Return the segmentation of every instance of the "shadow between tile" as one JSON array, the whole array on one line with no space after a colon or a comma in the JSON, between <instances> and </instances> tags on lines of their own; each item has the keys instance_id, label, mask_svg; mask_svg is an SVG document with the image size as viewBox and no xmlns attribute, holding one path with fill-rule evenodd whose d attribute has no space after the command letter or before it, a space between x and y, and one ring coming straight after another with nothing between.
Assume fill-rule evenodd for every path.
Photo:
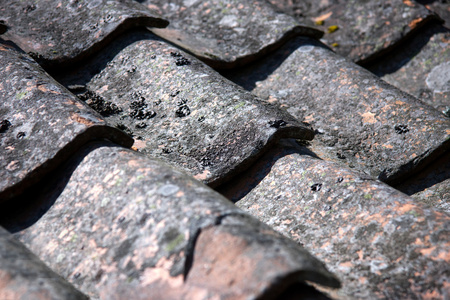
<instances>
[{"instance_id":1,"label":"shadow between tile","mask_svg":"<svg viewBox=\"0 0 450 300\"><path fill-rule=\"evenodd\" d=\"M101 142L92 142L86 145L75 154L71 156L68 160L53 171L45 176L40 182L30 187L27 192L18 197L9 200L0 204L0 226L2 226L11 233L16 233L25 229L36 223L52 206L64 190L72 174L83 159L92 151L98 148L114 145L110 142L105 141Z\"/></svg>"},{"instance_id":2,"label":"shadow between tile","mask_svg":"<svg viewBox=\"0 0 450 300\"><path fill-rule=\"evenodd\" d=\"M263 179L270 173L273 166L282 157L296 153L302 155L307 155L319 159L316 153L307 148L309 142L291 139L285 139L280 141L269 150L258 160L244 171L225 183L214 189L231 201L235 203L243 198L256 187L260 184Z\"/></svg>"},{"instance_id":3,"label":"shadow between tile","mask_svg":"<svg viewBox=\"0 0 450 300\"><path fill-rule=\"evenodd\" d=\"M72 92L81 86L85 86L96 74L100 73L115 56L130 45L141 40L152 39L160 41L164 40L152 34L144 28L137 28L128 30L116 38L115 41L120 41L120 43L114 42L110 43L107 47L108 51L102 51L90 57L79 64L70 68L49 70L49 74L59 82L68 88Z\"/></svg>"},{"instance_id":4,"label":"shadow between tile","mask_svg":"<svg viewBox=\"0 0 450 300\"><path fill-rule=\"evenodd\" d=\"M393 48L388 54L373 60L368 63L361 63L360 65L380 77L396 72L413 59L416 55L420 53L434 35L447 32L448 30L441 25L440 22L434 22L425 27L418 29L415 35L409 36Z\"/></svg>"},{"instance_id":5,"label":"shadow between tile","mask_svg":"<svg viewBox=\"0 0 450 300\"><path fill-rule=\"evenodd\" d=\"M292 39L281 48L269 54L254 62L244 66L246 70L257 69L258 71L244 77L240 75L236 75L241 72L241 68L236 68L228 70L218 70L221 75L234 82L250 92L256 87L257 82L265 80L295 51L299 48L305 46L314 46L319 47L333 51L331 48L320 42L310 38L297 37ZM263 66L262 66L261 62L265 62ZM271 60L267 60L268 56Z\"/></svg>"}]
</instances>

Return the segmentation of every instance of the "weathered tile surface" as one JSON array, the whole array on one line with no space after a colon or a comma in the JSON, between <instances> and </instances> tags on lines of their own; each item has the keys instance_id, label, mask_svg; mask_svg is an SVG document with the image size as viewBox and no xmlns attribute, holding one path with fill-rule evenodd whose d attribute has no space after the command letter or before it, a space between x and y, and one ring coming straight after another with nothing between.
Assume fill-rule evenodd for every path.
<instances>
[{"instance_id":1,"label":"weathered tile surface","mask_svg":"<svg viewBox=\"0 0 450 300\"><path fill-rule=\"evenodd\" d=\"M426 7L437 14L445 21L444 25L448 28L450 28L450 6L448 2L448 0L417 0L415 1L422 4Z\"/></svg>"},{"instance_id":2,"label":"weathered tile surface","mask_svg":"<svg viewBox=\"0 0 450 300\"><path fill-rule=\"evenodd\" d=\"M273 55L262 62L231 74L236 81L262 98L286 108L292 115L311 124L317 133L315 138L333 151L337 157L351 166L367 172L373 176L391 183L399 180L410 173L415 172L442 153L450 146L450 121L446 116L411 96L393 87L359 66L333 53L316 42L305 38L297 38L284 46Z\"/></svg>"},{"instance_id":3,"label":"weathered tile surface","mask_svg":"<svg viewBox=\"0 0 450 300\"><path fill-rule=\"evenodd\" d=\"M107 138L125 146L131 146L133 140L118 129L107 126L97 113L91 109L44 72L28 55L17 50L12 46L0 40L0 179L0 202L18 195L27 187L41 179L83 144L90 140Z\"/></svg>"},{"instance_id":4,"label":"weathered tile surface","mask_svg":"<svg viewBox=\"0 0 450 300\"><path fill-rule=\"evenodd\" d=\"M398 44L416 29L430 22L439 21L439 17L428 10L423 6L414 1L394 0L387 1L383 0L362 1L356 0L313 1L285 0L268 0L287 13L296 16L299 20L310 19L316 21L317 27L326 32L322 40L339 54L348 57L357 62L365 62L382 54Z\"/></svg>"},{"instance_id":5,"label":"weathered tile surface","mask_svg":"<svg viewBox=\"0 0 450 300\"><path fill-rule=\"evenodd\" d=\"M310 156L307 149L283 146L262 158L256 166L234 183L231 183L225 191L228 196L242 197L242 191L248 191L250 187L257 185L237 202L238 206L254 215L280 232L299 242L325 262L343 281L343 288L337 295L342 299L414 299L422 297L426 299L445 297L449 287L449 251L450 241L449 234L450 218L448 214L438 212L418 203L413 199L380 182L334 163L321 160Z\"/></svg>"},{"instance_id":6,"label":"weathered tile surface","mask_svg":"<svg viewBox=\"0 0 450 300\"><path fill-rule=\"evenodd\" d=\"M442 157L436 160L425 169L415 176L408 179L400 184L395 186L395 188L403 192L420 201L428 204L448 213L450 213L450 154L448 151L442 155Z\"/></svg>"},{"instance_id":7,"label":"weathered tile surface","mask_svg":"<svg viewBox=\"0 0 450 300\"><path fill-rule=\"evenodd\" d=\"M162 15L170 20L170 25L165 29L151 29L158 35L188 50L213 67L226 68L242 64L260 57L272 49L283 43L291 37L297 34L316 37L321 37L323 33L316 29L298 24L293 17L281 13L277 13L271 5L265 1L257 0L240 0L186 1L178 0L169 2L162 0L144 0L143 4L158 10Z\"/></svg>"},{"instance_id":8,"label":"weathered tile surface","mask_svg":"<svg viewBox=\"0 0 450 300\"><path fill-rule=\"evenodd\" d=\"M19 300L34 299L65 300L71 300L88 299L88 298L51 270L22 244L18 241L7 231L0 227L0 299L9 300L15 299Z\"/></svg>"},{"instance_id":9,"label":"weathered tile surface","mask_svg":"<svg viewBox=\"0 0 450 300\"><path fill-rule=\"evenodd\" d=\"M140 26L147 26L162 27L167 26L168 22L162 19L154 12L134 1L128 0L61 1L57 0L37 0L15 1L1 0L0 5L0 19L4 20L9 29L3 38L11 39L41 64L50 67L60 67L60 63L73 63L82 59L86 56L105 46L108 42L122 32L130 28Z\"/></svg>"},{"instance_id":10,"label":"weathered tile surface","mask_svg":"<svg viewBox=\"0 0 450 300\"><path fill-rule=\"evenodd\" d=\"M201 295L206 299L225 296L240 298L255 298L268 292L283 288L283 283L298 280L308 280L328 286L338 286L339 282L324 266L296 243L285 238L243 212L224 198L203 184L157 160L151 160L135 152L114 146L106 147L101 144L89 147L65 167L66 172L53 178L67 183L56 201L40 220L28 228L16 234L21 241L56 271L88 295L108 299L130 297L138 299L144 295L148 298L158 297L167 292L165 299L192 299ZM231 265L227 271L216 252L210 253L211 249L227 249L243 264ZM210 263L210 277L203 277L203 282L195 272L205 272L193 257L198 250L205 263ZM5 226L15 231L26 223L26 213L19 213L15 218L11 218ZM41 194L44 202L51 197ZM228 243L239 248L237 253ZM230 281L221 281L221 274ZM240 271L249 276L240 277ZM58 186L53 182L48 183L53 186Z\"/></svg>"},{"instance_id":11,"label":"weathered tile surface","mask_svg":"<svg viewBox=\"0 0 450 300\"><path fill-rule=\"evenodd\" d=\"M365 67L387 82L431 105L440 111L445 111L447 106L450 106L450 29L437 24L436 26L431 26L421 31L404 43L402 47L388 56L384 56L373 64Z\"/></svg>"},{"instance_id":12,"label":"weathered tile surface","mask_svg":"<svg viewBox=\"0 0 450 300\"><path fill-rule=\"evenodd\" d=\"M143 33L133 36L129 35L123 40L111 46L105 54L96 58L84 71L102 69L99 73L91 78L82 78L77 80L85 81L79 90L80 85L65 83L101 113L110 123L115 124L133 134L136 140L135 148L146 154L159 157L188 171L197 178L211 185L215 185L236 173L258 157L272 142L281 137L289 137L312 139L313 131L307 126L275 107L265 104L253 95L225 79L205 64L160 40L150 33ZM74 74L79 75L78 69Z\"/></svg>"}]
</instances>

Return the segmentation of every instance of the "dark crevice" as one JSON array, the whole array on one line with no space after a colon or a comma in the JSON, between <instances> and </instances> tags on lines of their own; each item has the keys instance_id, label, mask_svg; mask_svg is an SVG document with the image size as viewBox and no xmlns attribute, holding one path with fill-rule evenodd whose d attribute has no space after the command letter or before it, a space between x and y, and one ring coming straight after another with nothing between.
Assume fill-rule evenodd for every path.
<instances>
[{"instance_id":1,"label":"dark crevice","mask_svg":"<svg viewBox=\"0 0 450 300\"><path fill-rule=\"evenodd\" d=\"M194 262L195 247L199 237L202 231L202 228L199 228L192 234L186 246L185 262L184 269L183 278L185 282L191 269Z\"/></svg>"},{"instance_id":2,"label":"dark crevice","mask_svg":"<svg viewBox=\"0 0 450 300\"><path fill-rule=\"evenodd\" d=\"M411 30L404 36L398 41L392 45L382 49L376 52L364 59L355 62L364 67L384 58L388 55L394 53L400 49L404 48L404 43L421 33L422 30L427 28L430 26L434 26L437 24L443 24L444 22L440 17L432 13L422 20L415 28Z\"/></svg>"},{"instance_id":3,"label":"dark crevice","mask_svg":"<svg viewBox=\"0 0 450 300\"><path fill-rule=\"evenodd\" d=\"M437 149L431 149L411 160L407 163L401 166L396 172L391 174L390 176L386 176L386 170L380 173L377 179L393 187L399 186L400 185L411 178L418 176L423 173L425 169L431 165L436 161L442 156L448 156L450 145L450 139L448 139L440 145Z\"/></svg>"},{"instance_id":4,"label":"dark crevice","mask_svg":"<svg viewBox=\"0 0 450 300\"><path fill-rule=\"evenodd\" d=\"M420 29L412 35L398 43L390 52L379 58L366 63L360 63L360 65L380 77L396 72L413 59L416 55L420 53L434 35L441 33L449 32L449 30L437 22L433 22Z\"/></svg>"},{"instance_id":5,"label":"dark crevice","mask_svg":"<svg viewBox=\"0 0 450 300\"><path fill-rule=\"evenodd\" d=\"M51 172L40 178L38 182L27 188L25 192L18 196L10 199L0 204L0 225L12 233L21 231L35 224L53 205L64 190L72 175L82 160L92 151L101 147L115 145L105 140L104 142L93 142L86 145Z\"/></svg>"},{"instance_id":6,"label":"dark crevice","mask_svg":"<svg viewBox=\"0 0 450 300\"><path fill-rule=\"evenodd\" d=\"M273 72L277 70L284 61L295 51L301 47L308 46L312 46L321 47L332 51L328 46L314 39L305 37L294 37L278 49L277 51L271 52L262 57L258 60L245 66L245 68L236 68L228 70L219 70L221 75L234 82L250 92L256 87L256 82L266 80ZM253 69L257 69L262 69L257 72L249 72ZM241 75L244 71L247 76L243 77ZM265 59L270 56L270 60ZM260 67L263 66L263 69Z\"/></svg>"},{"instance_id":7,"label":"dark crevice","mask_svg":"<svg viewBox=\"0 0 450 300\"><path fill-rule=\"evenodd\" d=\"M286 300L333 300L331 298L314 288L314 287L301 282L289 285L282 293L273 299ZM263 297L259 299L264 299Z\"/></svg>"},{"instance_id":8,"label":"dark crevice","mask_svg":"<svg viewBox=\"0 0 450 300\"><path fill-rule=\"evenodd\" d=\"M47 70L50 75L66 87L73 86L84 88L88 82L92 80L92 78L106 68L107 64L115 58L123 49L136 42L148 39L155 40L162 40L144 28L135 28L130 30L125 31L114 40L109 43L108 47L104 47L100 49L95 53L84 59L76 65L64 66Z\"/></svg>"},{"instance_id":9,"label":"dark crevice","mask_svg":"<svg viewBox=\"0 0 450 300\"><path fill-rule=\"evenodd\" d=\"M276 144L246 170L236 175L229 181L215 188L215 190L220 193L231 201L235 203L246 196L250 192L268 175L276 162L282 157L293 154L306 155L319 159L320 159L316 154L306 147L301 145L292 139L285 139Z\"/></svg>"},{"instance_id":10,"label":"dark crevice","mask_svg":"<svg viewBox=\"0 0 450 300\"><path fill-rule=\"evenodd\" d=\"M393 186L397 189L410 196L427 189L435 185L443 182L450 179L450 151L447 151L433 162L425 168L420 172L406 180L400 184Z\"/></svg>"}]
</instances>

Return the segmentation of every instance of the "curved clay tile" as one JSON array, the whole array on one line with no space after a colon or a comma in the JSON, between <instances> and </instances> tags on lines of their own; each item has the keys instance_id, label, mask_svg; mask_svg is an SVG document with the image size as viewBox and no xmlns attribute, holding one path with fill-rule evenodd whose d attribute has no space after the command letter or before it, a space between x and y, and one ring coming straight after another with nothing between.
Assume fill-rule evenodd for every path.
<instances>
[{"instance_id":1,"label":"curved clay tile","mask_svg":"<svg viewBox=\"0 0 450 300\"><path fill-rule=\"evenodd\" d=\"M155 12L148 9L133 0L104 0L82 1L36 0L16 1L0 0L0 18L5 21L9 28L3 39L10 39L45 67L61 67L61 64L72 64L95 52L121 33L130 28L141 26L158 27L166 27L168 22L160 18Z\"/></svg>"},{"instance_id":2,"label":"curved clay tile","mask_svg":"<svg viewBox=\"0 0 450 300\"><path fill-rule=\"evenodd\" d=\"M326 32L322 41L333 48L338 54L348 57L357 63L366 62L379 56L397 46L417 29L431 22L440 21L439 17L415 1L405 0L373 0L369 1L351 0L318 1L312 0L305 1L295 0L268 0L288 14L294 15L300 21L308 19L316 22L318 28Z\"/></svg>"},{"instance_id":3,"label":"curved clay tile","mask_svg":"<svg viewBox=\"0 0 450 300\"><path fill-rule=\"evenodd\" d=\"M92 140L106 138L126 146L131 146L132 139L119 130L108 126L95 111L91 109L44 72L41 67L27 55L8 44L0 40L0 176L0 202L15 197L24 192L26 188L39 181L85 143Z\"/></svg>"},{"instance_id":4,"label":"curved clay tile","mask_svg":"<svg viewBox=\"0 0 450 300\"><path fill-rule=\"evenodd\" d=\"M228 68L244 64L261 56L279 46L293 36L298 35L321 37L323 33L316 29L301 25L288 15L276 12L272 6L266 0L232 0L224 1L220 0L206 1L192 0L188 1L178 0L174 1L156 0L146 0L142 2L151 8L158 9L163 16L170 20L170 25L165 29L151 29L154 33L189 51L213 67Z\"/></svg>"},{"instance_id":5,"label":"curved clay tile","mask_svg":"<svg viewBox=\"0 0 450 300\"><path fill-rule=\"evenodd\" d=\"M271 102L279 104L294 116L310 123L317 132L315 139L322 142L334 154L335 158L384 181L394 183L419 170L450 148L450 119L426 104L386 83L365 69L337 55L317 42L306 38L297 38L279 49L275 54L245 70L235 71L235 80L257 95Z\"/></svg>"},{"instance_id":6,"label":"curved clay tile","mask_svg":"<svg viewBox=\"0 0 450 300\"><path fill-rule=\"evenodd\" d=\"M365 67L389 83L406 92L407 92L440 111L445 111L450 104L450 29L444 27L440 25L435 25L423 30L404 43L402 47L390 55L386 55L372 64ZM447 114L450 118L450 109Z\"/></svg>"},{"instance_id":7,"label":"curved clay tile","mask_svg":"<svg viewBox=\"0 0 450 300\"><path fill-rule=\"evenodd\" d=\"M56 271L82 291L94 298L111 299L139 299L145 295L145 299L244 299L257 298L280 293L289 285L308 280L325 286L338 287L340 282L318 261L296 243L289 240L247 215L226 199L208 187L179 171L156 159L151 159L132 151L112 145L98 144L86 148L71 160L62 173L48 182L49 186L59 186L58 181L65 182L59 196L43 217L30 227L16 234L21 241ZM53 197L49 195L40 193L44 202ZM8 225L14 229L14 221ZM20 223L21 216L14 220ZM19 214L26 215L21 209Z\"/></svg>"},{"instance_id":8,"label":"curved clay tile","mask_svg":"<svg viewBox=\"0 0 450 300\"><path fill-rule=\"evenodd\" d=\"M88 298L50 269L7 231L0 227L0 299L39 299L62 300L87 300Z\"/></svg>"},{"instance_id":9,"label":"curved clay tile","mask_svg":"<svg viewBox=\"0 0 450 300\"><path fill-rule=\"evenodd\" d=\"M105 119L132 134L136 138L135 148L143 153L161 158L186 170L202 181L212 185L218 184L244 168L253 161L277 139L287 137L306 139L312 139L313 131L307 126L275 107L265 104L253 95L225 79L205 64L164 42L150 33L131 35L109 47L88 66L81 71L72 72L77 76L82 72L89 75L89 70L102 70L91 78L82 78L85 84L86 91L79 96L105 116ZM105 111L101 103L112 103L116 108L113 112ZM79 88L72 84L68 88Z\"/></svg>"},{"instance_id":10,"label":"curved clay tile","mask_svg":"<svg viewBox=\"0 0 450 300\"><path fill-rule=\"evenodd\" d=\"M389 186L358 172L353 171L336 163L314 158L309 150L303 147L285 145L281 148L272 150L238 180L231 182L226 190L232 198L234 193L240 199L237 205L283 234L302 244L310 251L325 262L330 269L342 279L342 289L331 294L337 299L389 299L444 298L449 288L445 278L448 274L449 254L449 234L450 218L448 214L431 209ZM250 192L248 188L257 185ZM242 199L239 193L244 193Z\"/></svg>"}]
</instances>

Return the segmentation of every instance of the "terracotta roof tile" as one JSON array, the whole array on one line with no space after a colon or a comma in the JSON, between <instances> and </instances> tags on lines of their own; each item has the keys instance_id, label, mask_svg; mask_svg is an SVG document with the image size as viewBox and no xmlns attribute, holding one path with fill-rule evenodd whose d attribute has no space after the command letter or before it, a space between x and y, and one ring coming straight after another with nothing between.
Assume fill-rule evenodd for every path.
<instances>
[{"instance_id":1,"label":"terracotta roof tile","mask_svg":"<svg viewBox=\"0 0 450 300\"><path fill-rule=\"evenodd\" d=\"M135 1L129 0L98 0L85 2L75 1L67 1L63 2L56 0L9 1L5 0L0 2L0 19L4 20L9 29L3 38L11 39L40 63L48 67L60 67L61 63L73 63L79 61L89 54L103 47L120 33L132 27L142 26L161 27L167 26L168 22L160 17L153 11L147 9Z\"/></svg>"},{"instance_id":2,"label":"terracotta roof tile","mask_svg":"<svg viewBox=\"0 0 450 300\"><path fill-rule=\"evenodd\" d=\"M292 40L267 59L238 72L232 72L233 79L264 99L286 108L288 112L299 119L303 119L311 124L317 132L315 139L322 142L351 166L363 170L384 181L393 182L400 180L411 173L417 172L423 165L439 156L449 147L450 121L444 114L433 109L419 100L387 84L365 69L335 54L319 43L306 38L297 38Z\"/></svg>"},{"instance_id":3,"label":"terracotta roof tile","mask_svg":"<svg viewBox=\"0 0 450 300\"><path fill-rule=\"evenodd\" d=\"M322 32L317 29L301 25L293 18L285 14L277 13L268 2L258 0L200 1L196 0L182 1L147 0L142 2L152 8L159 9L160 13L170 19L170 25L165 29L151 29L154 33L190 51L213 67L227 68L241 65L257 58L283 43L294 35L303 35L317 37L322 36Z\"/></svg>"},{"instance_id":4,"label":"terracotta roof tile","mask_svg":"<svg viewBox=\"0 0 450 300\"><path fill-rule=\"evenodd\" d=\"M410 39L399 49L388 56L384 56L378 61L366 66L368 69L387 82L411 94L434 107L440 111L444 111L450 103L450 74L450 61L450 29L437 24L434 26L429 26L418 35L416 35Z\"/></svg>"},{"instance_id":5,"label":"terracotta roof tile","mask_svg":"<svg viewBox=\"0 0 450 300\"><path fill-rule=\"evenodd\" d=\"M300 243L325 262L343 281L343 288L338 294L340 299L357 298L373 299L388 298L412 298L416 295L445 295L446 291L445 274L448 270L448 227L450 223L449 215L433 210L398 191L365 175L348 169L337 164L312 157L307 149L292 145L284 145L266 155L239 180L232 182L224 191L231 198L238 200L237 205L292 239Z\"/></svg>"},{"instance_id":6,"label":"terracotta roof tile","mask_svg":"<svg viewBox=\"0 0 450 300\"><path fill-rule=\"evenodd\" d=\"M132 140L121 131L106 124L101 117L42 70L43 69L27 55L0 39L0 109L1 113L0 122L0 175L2 179L0 183L0 202L18 196L29 186L35 183L75 152L82 145L91 140L107 138L125 146L131 146Z\"/></svg>"},{"instance_id":7,"label":"terracotta roof tile","mask_svg":"<svg viewBox=\"0 0 450 300\"><path fill-rule=\"evenodd\" d=\"M91 94L100 99L107 99L117 107L116 111L104 116L111 123L125 129L136 138L135 148L143 153L161 158L175 164L191 173L197 178L212 185L217 185L245 167L254 160L277 139L289 137L304 139L312 139L314 134L311 129L283 111L263 103L257 97L228 81L202 62L148 33L134 35L129 33L125 39L113 44L90 64L82 69L87 74L91 74L90 70L102 70L91 78L62 79L69 87L80 86L77 82L82 82L86 88L81 97L88 97L89 101L93 101ZM80 72L75 70L74 75L79 77Z\"/></svg>"},{"instance_id":8,"label":"terracotta roof tile","mask_svg":"<svg viewBox=\"0 0 450 300\"><path fill-rule=\"evenodd\" d=\"M173 293L207 292L222 295L244 295L255 298L290 281L301 279L320 283L326 286L338 286L339 282L323 265L295 243L277 234L268 227L248 216L230 202L201 183L157 160L149 159L130 150L108 144L93 144L82 151L68 163L49 185L58 186L58 180L67 182L56 201L42 217L30 227L17 233L17 237L56 271L90 296L106 299L113 295L119 299L135 291L158 293L157 286L171 285L174 289ZM239 248L231 256L242 263L224 269L227 258L222 262L212 263L230 247L229 242ZM27 221L27 215L23 213L10 219L8 228L15 231ZM238 280L227 289L230 283L213 279L222 275L233 280L239 272L246 272L245 280ZM208 259L211 265L209 287L196 274L204 275L203 268ZM201 253L203 265L196 268L197 260L192 259L198 248ZM207 252L210 246L218 252ZM51 197L43 195L44 202Z\"/></svg>"},{"instance_id":9,"label":"terracotta roof tile","mask_svg":"<svg viewBox=\"0 0 450 300\"><path fill-rule=\"evenodd\" d=\"M402 42L404 38L412 34L417 29L428 23L441 20L438 16L414 1L398 0L385 1L381 0L363 1L354 0L316 1L276 0L269 0L287 13L293 14L300 20L307 18L314 20L320 29L327 31L322 41L332 47L338 54L348 57L357 62L366 62L383 54L391 48ZM296 10L299 5L300 9Z\"/></svg>"},{"instance_id":10,"label":"terracotta roof tile","mask_svg":"<svg viewBox=\"0 0 450 300\"><path fill-rule=\"evenodd\" d=\"M448 287L449 168L450 106L448 102L448 30L446 1L346 1L248 0L206 1L94 0L90 1L22 0L0 6L0 33L6 39L0 42L0 249L0 294L20 298L53 297L57 299L84 298L83 294L102 299L260 299L446 298ZM238 207L210 188L238 202ZM25 244L14 241L4 228ZM261 223L242 209L267 223ZM223 77L233 78L241 87Z\"/></svg>"},{"instance_id":11,"label":"terracotta roof tile","mask_svg":"<svg viewBox=\"0 0 450 300\"><path fill-rule=\"evenodd\" d=\"M8 232L0 226L0 299L48 299L57 300L59 299L84 300L89 298L84 295L49 268Z\"/></svg>"}]
</instances>

